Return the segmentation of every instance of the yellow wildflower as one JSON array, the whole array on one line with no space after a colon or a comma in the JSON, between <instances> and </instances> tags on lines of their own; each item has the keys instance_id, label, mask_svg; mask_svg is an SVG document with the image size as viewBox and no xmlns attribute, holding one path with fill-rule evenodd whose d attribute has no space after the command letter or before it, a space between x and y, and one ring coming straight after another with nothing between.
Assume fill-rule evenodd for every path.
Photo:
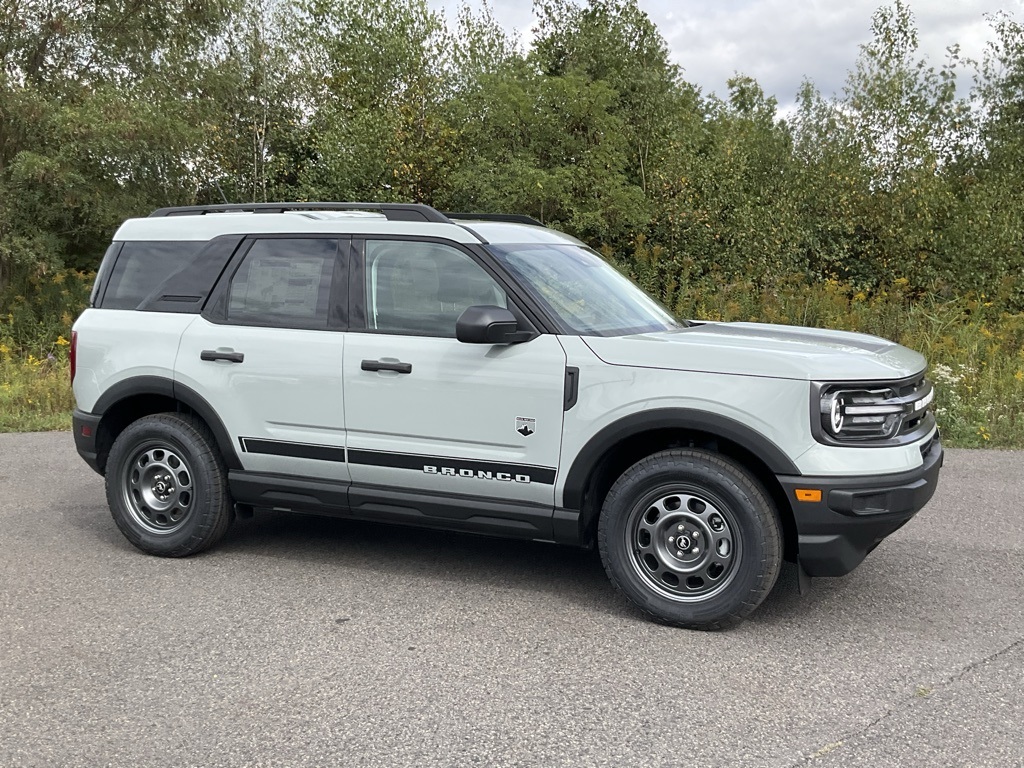
<instances>
[{"instance_id":1,"label":"yellow wildflower","mask_svg":"<svg viewBox=\"0 0 1024 768\"><path fill-rule=\"evenodd\" d=\"M59 335L55 343L59 346L67 346L71 343L62 335Z\"/></svg>"}]
</instances>

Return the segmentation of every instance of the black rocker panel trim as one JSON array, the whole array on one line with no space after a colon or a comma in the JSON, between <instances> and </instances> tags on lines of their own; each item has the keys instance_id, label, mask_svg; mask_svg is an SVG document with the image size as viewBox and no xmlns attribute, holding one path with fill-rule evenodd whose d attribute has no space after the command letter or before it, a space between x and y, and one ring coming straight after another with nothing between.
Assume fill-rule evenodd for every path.
<instances>
[{"instance_id":1,"label":"black rocker panel trim","mask_svg":"<svg viewBox=\"0 0 1024 768\"><path fill-rule=\"evenodd\" d=\"M479 477L481 473L495 475L484 479L506 480L510 482L527 482L554 485L556 473L555 468L538 466L426 455L383 452L355 449L348 449L348 460L351 464L415 470L422 472L429 472L428 467L436 469L431 474L452 474L467 477Z\"/></svg>"},{"instance_id":2,"label":"black rocker panel trim","mask_svg":"<svg viewBox=\"0 0 1024 768\"><path fill-rule=\"evenodd\" d=\"M551 506L471 496L401 490L382 486L351 484L347 482L312 479L288 475L231 470L229 474L230 491L237 503L265 508L457 531L510 538L553 540L553 510Z\"/></svg>"},{"instance_id":3,"label":"black rocker panel trim","mask_svg":"<svg viewBox=\"0 0 1024 768\"><path fill-rule=\"evenodd\" d=\"M235 502L261 508L280 509L334 516L344 516L348 514L348 482L306 478L284 475L246 471L229 471L229 487Z\"/></svg>"},{"instance_id":4,"label":"black rocker panel trim","mask_svg":"<svg viewBox=\"0 0 1024 768\"><path fill-rule=\"evenodd\" d=\"M345 463L345 448L341 447L246 437L239 437L239 442L243 452L297 458Z\"/></svg>"},{"instance_id":5,"label":"black rocker panel trim","mask_svg":"<svg viewBox=\"0 0 1024 768\"><path fill-rule=\"evenodd\" d=\"M349 490L349 504L352 516L359 519L482 534L508 538L552 540L552 506L533 504L481 497L401 490L389 487L353 484Z\"/></svg>"},{"instance_id":6,"label":"black rocker panel trim","mask_svg":"<svg viewBox=\"0 0 1024 768\"><path fill-rule=\"evenodd\" d=\"M584 491L592 471L604 454L621 441L647 431L670 429L696 430L712 436L726 439L748 450L766 463L771 471L777 474L800 475L799 470L780 448L768 439L744 424L723 416L693 409L677 408L665 408L644 411L624 418L602 429L580 451L569 470L563 492L563 508L581 510Z\"/></svg>"},{"instance_id":7,"label":"black rocker panel trim","mask_svg":"<svg viewBox=\"0 0 1024 768\"><path fill-rule=\"evenodd\" d=\"M242 466L229 434L215 411L203 397L189 387L168 378L156 376L140 376L121 381L111 387L101 396L93 407L92 415L102 416L118 403L128 398L149 395L163 396L180 401L204 420L213 434L228 469L241 469Z\"/></svg>"}]
</instances>

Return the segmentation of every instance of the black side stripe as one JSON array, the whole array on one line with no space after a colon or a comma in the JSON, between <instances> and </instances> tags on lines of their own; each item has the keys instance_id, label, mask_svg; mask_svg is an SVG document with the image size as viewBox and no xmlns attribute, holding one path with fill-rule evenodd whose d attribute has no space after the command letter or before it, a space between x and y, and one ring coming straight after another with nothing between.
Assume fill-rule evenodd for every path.
<instances>
[{"instance_id":1,"label":"black side stripe","mask_svg":"<svg viewBox=\"0 0 1024 768\"><path fill-rule=\"evenodd\" d=\"M271 440L243 437L239 437L243 452L298 458L345 463L345 448L339 447Z\"/></svg>"},{"instance_id":2,"label":"black side stripe","mask_svg":"<svg viewBox=\"0 0 1024 768\"><path fill-rule=\"evenodd\" d=\"M551 485L555 482L556 470L552 467L413 454L347 449L347 462L351 464L413 470L425 473L427 467L433 468L436 474L450 474L481 479L504 479ZM243 452L345 463L346 459L346 449L339 447L245 437L239 437Z\"/></svg>"},{"instance_id":3,"label":"black side stripe","mask_svg":"<svg viewBox=\"0 0 1024 768\"><path fill-rule=\"evenodd\" d=\"M495 479L498 474L508 475L514 478L518 476L528 476L529 482L554 485L556 473L556 468L527 465L413 454L396 453L349 449L348 454L349 463L356 464L423 471L428 466L436 468L440 474L443 468L449 468L467 477L471 475L485 479ZM487 477L488 472L496 477Z\"/></svg>"}]
</instances>

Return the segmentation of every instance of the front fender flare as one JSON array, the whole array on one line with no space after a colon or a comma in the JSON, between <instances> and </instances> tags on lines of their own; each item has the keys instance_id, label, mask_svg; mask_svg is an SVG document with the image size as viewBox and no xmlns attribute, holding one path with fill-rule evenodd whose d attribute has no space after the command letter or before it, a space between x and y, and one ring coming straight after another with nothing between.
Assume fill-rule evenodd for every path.
<instances>
[{"instance_id":1,"label":"front fender flare","mask_svg":"<svg viewBox=\"0 0 1024 768\"><path fill-rule=\"evenodd\" d=\"M574 460L567 474L563 492L563 509L581 510L586 486L594 468L604 455L619 442L644 432L669 429L697 431L735 443L756 456L776 474L801 475L800 471L786 453L773 442L747 425L725 416L700 410L683 408L660 408L640 412L626 416L600 430L584 446Z\"/></svg>"}]
</instances>

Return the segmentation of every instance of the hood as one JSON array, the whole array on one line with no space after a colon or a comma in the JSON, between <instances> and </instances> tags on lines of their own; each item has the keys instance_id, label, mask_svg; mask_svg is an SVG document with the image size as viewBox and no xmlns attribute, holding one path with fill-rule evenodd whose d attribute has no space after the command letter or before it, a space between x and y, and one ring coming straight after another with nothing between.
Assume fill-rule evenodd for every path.
<instances>
[{"instance_id":1,"label":"hood","mask_svg":"<svg viewBox=\"0 0 1024 768\"><path fill-rule=\"evenodd\" d=\"M677 330L620 337L584 337L585 342L602 361L614 365L656 368L819 381L861 381L898 379L915 375L925 370L926 362L922 355L893 342L865 334L781 325L750 323L714 323L708 322Z\"/></svg>"}]
</instances>

